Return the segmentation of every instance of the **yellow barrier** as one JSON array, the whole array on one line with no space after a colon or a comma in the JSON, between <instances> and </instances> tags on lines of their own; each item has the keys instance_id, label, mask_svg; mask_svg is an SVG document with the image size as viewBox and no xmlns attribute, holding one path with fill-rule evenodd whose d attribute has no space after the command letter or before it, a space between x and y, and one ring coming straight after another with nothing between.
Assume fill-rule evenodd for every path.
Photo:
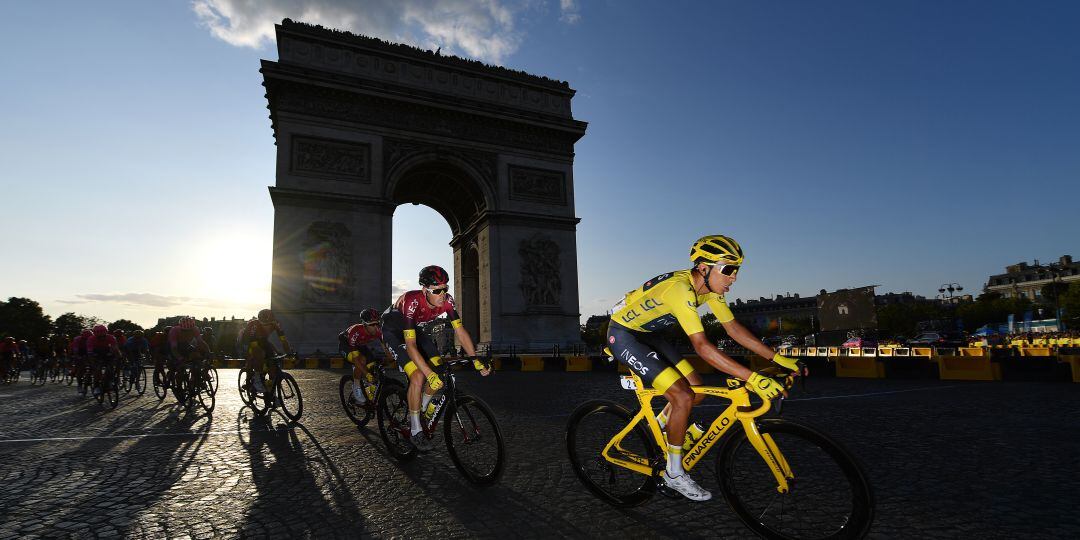
<instances>
[{"instance_id":1,"label":"yellow barrier","mask_svg":"<svg viewBox=\"0 0 1080 540\"><path fill-rule=\"evenodd\" d=\"M544 365L543 357L539 355L523 355L519 357L521 364L521 371L543 371Z\"/></svg>"},{"instance_id":2,"label":"yellow barrier","mask_svg":"<svg viewBox=\"0 0 1080 540\"><path fill-rule=\"evenodd\" d=\"M344 367L344 359L340 357L333 357L330 362L330 367L333 369L339 369Z\"/></svg>"},{"instance_id":3,"label":"yellow barrier","mask_svg":"<svg viewBox=\"0 0 1080 540\"><path fill-rule=\"evenodd\" d=\"M860 348L844 348L841 350L845 350L847 352L847 356L862 356L862 349Z\"/></svg>"},{"instance_id":4,"label":"yellow barrier","mask_svg":"<svg viewBox=\"0 0 1080 540\"><path fill-rule=\"evenodd\" d=\"M829 348L825 347L817 347L817 356L821 357L825 357L829 356Z\"/></svg>"},{"instance_id":5,"label":"yellow barrier","mask_svg":"<svg viewBox=\"0 0 1080 540\"><path fill-rule=\"evenodd\" d=\"M1052 356L1050 347L1026 347L1020 349L1021 356L1041 357L1045 357Z\"/></svg>"},{"instance_id":6,"label":"yellow barrier","mask_svg":"<svg viewBox=\"0 0 1080 540\"><path fill-rule=\"evenodd\" d=\"M836 377L862 378L885 378L885 373L884 364L871 356L841 356L836 359Z\"/></svg>"},{"instance_id":7,"label":"yellow barrier","mask_svg":"<svg viewBox=\"0 0 1080 540\"><path fill-rule=\"evenodd\" d=\"M801 348L793 347L789 350L791 356L795 357L799 356L803 353L802 352Z\"/></svg>"},{"instance_id":8,"label":"yellow barrier","mask_svg":"<svg viewBox=\"0 0 1080 540\"><path fill-rule=\"evenodd\" d=\"M785 356L790 356L794 354L792 352L790 347L780 347L778 350L779 353Z\"/></svg>"},{"instance_id":9,"label":"yellow barrier","mask_svg":"<svg viewBox=\"0 0 1080 540\"><path fill-rule=\"evenodd\" d=\"M297 363L295 358L290 356L290 357L285 358L282 364L282 368L287 369L295 369Z\"/></svg>"},{"instance_id":10,"label":"yellow barrier","mask_svg":"<svg viewBox=\"0 0 1080 540\"><path fill-rule=\"evenodd\" d=\"M1072 382L1076 383L1080 383L1080 355L1062 355L1058 357L1060 362L1071 364L1070 365L1072 377Z\"/></svg>"},{"instance_id":11,"label":"yellow barrier","mask_svg":"<svg viewBox=\"0 0 1080 540\"><path fill-rule=\"evenodd\" d=\"M304 362L304 367L310 369L319 367L319 359L315 358L306 358Z\"/></svg>"},{"instance_id":12,"label":"yellow barrier","mask_svg":"<svg viewBox=\"0 0 1080 540\"><path fill-rule=\"evenodd\" d=\"M962 380L993 381L1002 379L1000 364L991 361L988 356L950 356L938 356L939 376L941 380Z\"/></svg>"},{"instance_id":13,"label":"yellow barrier","mask_svg":"<svg viewBox=\"0 0 1080 540\"><path fill-rule=\"evenodd\" d=\"M586 356L566 356L566 372L582 372L591 371L592 367L592 361Z\"/></svg>"},{"instance_id":14,"label":"yellow barrier","mask_svg":"<svg viewBox=\"0 0 1080 540\"><path fill-rule=\"evenodd\" d=\"M904 347L899 347L893 350L893 356L911 356L911 352L910 348Z\"/></svg>"},{"instance_id":15,"label":"yellow barrier","mask_svg":"<svg viewBox=\"0 0 1080 540\"><path fill-rule=\"evenodd\" d=\"M986 349L982 347L963 347L958 349L960 356L971 357L977 357L986 356Z\"/></svg>"},{"instance_id":16,"label":"yellow barrier","mask_svg":"<svg viewBox=\"0 0 1080 540\"><path fill-rule=\"evenodd\" d=\"M877 352L877 356L882 357L889 357L893 356L894 347L878 347Z\"/></svg>"},{"instance_id":17,"label":"yellow barrier","mask_svg":"<svg viewBox=\"0 0 1080 540\"><path fill-rule=\"evenodd\" d=\"M877 356L877 348L865 347L861 349L861 356L868 356L872 357Z\"/></svg>"},{"instance_id":18,"label":"yellow barrier","mask_svg":"<svg viewBox=\"0 0 1080 540\"><path fill-rule=\"evenodd\" d=\"M915 347L910 349L911 351L911 356L931 357L933 352L932 348L924 347Z\"/></svg>"},{"instance_id":19,"label":"yellow barrier","mask_svg":"<svg viewBox=\"0 0 1080 540\"><path fill-rule=\"evenodd\" d=\"M838 347L828 347L828 352L827 356L832 357L836 357L840 355L840 348Z\"/></svg>"}]
</instances>

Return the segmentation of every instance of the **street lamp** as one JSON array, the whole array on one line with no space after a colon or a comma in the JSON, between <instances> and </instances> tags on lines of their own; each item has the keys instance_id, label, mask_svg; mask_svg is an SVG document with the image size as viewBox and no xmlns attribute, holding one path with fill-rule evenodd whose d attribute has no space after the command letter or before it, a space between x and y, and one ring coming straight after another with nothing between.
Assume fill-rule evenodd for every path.
<instances>
[{"instance_id":1,"label":"street lamp","mask_svg":"<svg viewBox=\"0 0 1080 540\"><path fill-rule=\"evenodd\" d=\"M939 293L941 293L941 299L952 301L950 300L954 297L954 293L963 291L963 287L957 283L948 283L942 284L939 288Z\"/></svg>"}]
</instances>

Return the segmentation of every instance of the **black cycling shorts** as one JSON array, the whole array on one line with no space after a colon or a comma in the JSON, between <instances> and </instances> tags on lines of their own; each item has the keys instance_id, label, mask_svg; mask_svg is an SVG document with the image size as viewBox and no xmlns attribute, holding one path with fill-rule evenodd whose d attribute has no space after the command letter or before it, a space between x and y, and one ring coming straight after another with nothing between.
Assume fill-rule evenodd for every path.
<instances>
[{"instance_id":1,"label":"black cycling shorts","mask_svg":"<svg viewBox=\"0 0 1080 540\"><path fill-rule=\"evenodd\" d=\"M405 318L401 312L395 310L391 310L382 316L382 329L383 341L400 367L409 377L417 368L408 355L404 335ZM433 365L438 365L439 358L437 346L431 336L419 330L416 334L416 344L422 356Z\"/></svg>"},{"instance_id":2,"label":"black cycling shorts","mask_svg":"<svg viewBox=\"0 0 1080 540\"><path fill-rule=\"evenodd\" d=\"M610 322L608 334L608 345L613 355L621 364L625 365L641 378L644 383L662 393L681 378L688 377L694 370L692 364L680 356L674 346L655 333L632 331L614 322Z\"/></svg>"}]
</instances>

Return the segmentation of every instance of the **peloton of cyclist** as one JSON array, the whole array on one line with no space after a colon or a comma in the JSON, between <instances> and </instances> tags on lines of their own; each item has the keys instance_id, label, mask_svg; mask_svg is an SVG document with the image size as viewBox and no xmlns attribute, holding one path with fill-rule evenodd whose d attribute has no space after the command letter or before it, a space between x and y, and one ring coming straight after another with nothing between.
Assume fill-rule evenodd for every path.
<instances>
[{"instance_id":1,"label":"peloton of cyclist","mask_svg":"<svg viewBox=\"0 0 1080 540\"><path fill-rule=\"evenodd\" d=\"M456 311L453 298L448 292L449 274L440 266L427 266L419 272L419 282L422 288L404 293L382 315L383 341L393 357L409 378L407 393L412 442L418 450L427 451L432 447L430 439L415 436L423 430L419 416L421 411L426 409L434 393L443 386L443 382L428 364L429 360L437 365L438 353L435 343L427 333L416 334L418 329L443 315L449 319L458 341L468 356L474 357L474 365L485 376L490 375L490 368L485 368L475 357L474 343Z\"/></svg>"},{"instance_id":2,"label":"peloton of cyclist","mask_svg":"<svg viewBox=\"0 0 1080 540\"><path fill-rule=\"evenodd\" d=\"M350 326L338 335L339 345L339 350L346 354L346 361L353 363L353 397L356 402L362 404L367 401L363 381L372 382L372 377L367 368L367 364L376 360L375 354L368 345L374 342L378 343L386 357L391 355L382 342L382 332L380 326L380 313L371 307L361 312L360 318L361 322Z\"/></svg>"},{"instance_id":3,"label":"peloton of cyclist","mask_svg":"<svg viewBox=\"0 0 1080 540\"><path fill-rule=\"evenodd\" d=\"M171 364L170 369L178 369L193 360L193 356L197 354L203 358L209 358L209 349L201 337L199 329L196 325L194 319L190 317L182 317L177 325L171 328L167 337L167 347Z\"/></svg>"},{"instance_id":4,"label":"peloton of cyclist","mask_svg":"<svg viewBox=\"0 0 1080 540\"><path fill-rule=\"evenodd\" d=\"M102 381L104 369L108 362L118 361L121 357L121 352L115 336L108 333L108 329L103 325L94 325L92 332L92 336L86 339L86 349L89 360L92 378L93 394L96 397L100 395L102 390Z\"/></svg>"},{"instance_id":5,"label":"peloton of cyclist","mask_svg":"<svg viewBox=\"0 0 1080 540\"><path fill-rule=\"evenodd\" d=\"M691 408L705 397L695 394L691 386L700 384L701 380L689 361L679 355L674 345L662 338L658 332L677 323L686 334L698 356L716 369L748 382L749 389L766 399L774 398L783 392L782 386L774 380L751 371L722 352L706 338L698 311L699 306L707 305L732 339L750 351L793 371L802 369L797 361L780 355L764 344L736 320L723 298L734 283L744 258L742 249L735 240L722 235L700 237L690 249L691 269L665 273L648 280L640 287L627 293L613 308L607 339L613 356L639 376L643 382L662 392L669 403L657 417L668 438L668 461L662 476L666 485L692 500L701 501L711 499L711 494L691 479L682 466L683 445Z\"/></svg>"},{"instance_id":6,"label":"peloton of cyclist","mask_svg":"<svg viewBox=\"0 0 1080 540\"><path fill-rule=\"evenodd\" d=\"M18 345L14 337L9 336L0 341L0 372L3 382L7 382L7 378L11 370L17 369Z\"/></svg>"},{"instance_id":7,"label":"peloton of cyclist","mask_svg":"<svg viewBox=\"0 0 1080 540\"><path fill-rule=\"evenodd\" d=\"M270 309L259 310L257 317L248 323L242 334L245 345L245 355L247 362L247 367L255 372L253 388L257 393L267 393L263 384L264 372L264 361L277 352L270 340L271 335L276 333L281 341L285 353L290 354L292 350L283 330Z\"/></svg>"},{"instance_id":8,"label":"peloton of cyclist","mask_svg":"<svg viewBox=\"0 0 1080 540\"><path fill-rule=\"evenodd\" d=\"M87 363L87 348L89 339L93 337L93 332L89 329L85 329L71 341L70 352L73 362L73 373L75 378L78 382L77 391L80 395L85 395L87 388L83 384L84 374L88 368Z\"/></svg>"}]
</instances>

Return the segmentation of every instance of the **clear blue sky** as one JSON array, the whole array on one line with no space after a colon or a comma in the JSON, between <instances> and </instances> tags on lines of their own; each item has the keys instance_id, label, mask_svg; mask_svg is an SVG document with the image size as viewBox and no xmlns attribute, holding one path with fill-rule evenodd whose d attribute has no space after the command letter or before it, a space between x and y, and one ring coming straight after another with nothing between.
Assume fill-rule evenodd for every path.
<instances>
[{"instance_id":1,"label":"clear blue sky","mask_svg":"<svg viewBox=\"0 0 1080 540\"><path fill-rule=\"evenodd\" d=\"M591 125L575 150L582 314L602 313L623 292L661 271L685 267L688 245L701 234L723 232L741 241L749 257L729 300L880 283L881 290L933 295L940 284L955 281L974 292L1008 263L1080 253L1080 38L1080 4L1073 2L722 2L422 1L266 0L256 12L238 0L9 3L0 24L0 86L4 264L0 266L0 297L25 296L38 300L53 316L69 311L152 324L159 315L247 316L269 302L272 207L266 187L274 182L274 146L258 70L260 58L277 59L267 28L287 16L448 51L571 82L575 115ZM432 261L450 266L449 229L433 210L409 206L395 217L394 281L412 283L418 267ZM406 245L432 244L428 258L407 254Z\"/></svg>"}]
</instances>

